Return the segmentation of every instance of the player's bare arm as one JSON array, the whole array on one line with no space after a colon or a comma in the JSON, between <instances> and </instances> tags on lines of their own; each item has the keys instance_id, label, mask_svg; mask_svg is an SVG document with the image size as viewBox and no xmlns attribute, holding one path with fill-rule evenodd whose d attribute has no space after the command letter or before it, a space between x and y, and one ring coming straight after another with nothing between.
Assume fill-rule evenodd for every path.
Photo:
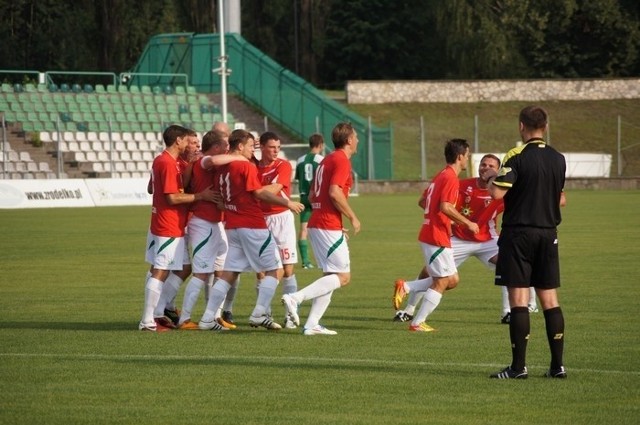
<instances>
[{"instance_id":1,"label":"player's bare arm","mask_svg":"<svg viewBox=\"0 0 640 425\"><path fill-rule=\"evenodd\" d=\"M210 155L203 157L202 162L202 168L209 169L222 166L234 161L250 161L241 155L225 154L221 154L219 155Z\"/></svg>"},{"instance_id":2,"label":"player's bare arm","mask_svg":"<svg viewBox=\"0 0 640 425\"><path fill-rule=\"evenodd\" d=\"M440 211L448 217L455 222L460 225L464 225L468 230L475 234L479 233L479 226L475 223L469 220L465 217L457 210L453 204L446 202L442 202L440 205Z\"/></svg>"},{"instance_id":3,"label":"player's bare arm","mask_svg":"<svg viewBox=\"0 0 640 425\"><path fill-rule=\"evenodd\" d=\"M286 207L296 214L298 214L304 210L304 205L298 202L291 201L276 195L272 193L264 187L253 191L253 195L259 200L272 204Z\"/></svg>"},{"instance_id":4,"label":"player's bare arm","mask_svg":"<svg viewBox=\"0 0 640 425\"><path fill-rule=\"evenodd\" d=\"M361 226L359 220L354 212L351 208L349 204L347 199L343 193L341 188L336 185L330 185L329 190L329 196L337 210L343 215L349 219L352 225L353 230L355 235L360 232Z\"/></svg>"},{"instance_id":5,"label":"player's bare arm","mask_svg":"<svg viewBox=\"0 0 640 425\"><path fill-rule=\"evenodd\" d=\"M177 193L165 194L166 200L169 205L176 205L181 204L190 203L202 200L210 202L215 202L215 197L216 192L210 187L202 191L194 194L186 193Z\"/></svg>"}]
</instances>

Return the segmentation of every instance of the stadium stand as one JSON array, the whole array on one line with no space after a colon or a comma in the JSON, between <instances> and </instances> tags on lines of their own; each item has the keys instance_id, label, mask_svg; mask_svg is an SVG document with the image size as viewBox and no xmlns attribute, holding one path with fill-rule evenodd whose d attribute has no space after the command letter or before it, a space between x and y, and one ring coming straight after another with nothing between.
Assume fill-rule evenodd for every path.
<instances>
[{"instance_id":1,"label":"stadium stand","mask_svg":"<svg viewBox=\"0 0 640 425\"><path fill-rule=\"evenodd\" d=\"M211 128L214 122L222 119L217 105L213 104L206 95L198 95L193 87L170 87L95 85L66 84L12 85L3 83L0 90L0 114L13 131L26 133L41 142L54 164L59 153L64 160L65 169L77 170L81 173L75 177L141 177L147 173L156 154L163 149L161 133L168 124L179 124L193 129L202 134ZM17 152L7 143L8 162L1 172L8 172L8 178L56 178L47 161L33 161L27 152ZM234 127L234 117L229 113L226 120Z\"/></svg>"}]
</instances>

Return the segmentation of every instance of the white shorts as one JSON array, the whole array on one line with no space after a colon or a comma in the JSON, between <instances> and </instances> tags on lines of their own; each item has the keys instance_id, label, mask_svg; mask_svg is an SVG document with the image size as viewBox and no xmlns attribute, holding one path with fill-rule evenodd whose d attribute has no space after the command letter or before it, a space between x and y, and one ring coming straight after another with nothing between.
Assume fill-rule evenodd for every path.
<instances>
[{"instance_id":1,"label":"white shorts","mask_svg":"<svg viewBox=\"0 0 640 425\"><path fill-rule=\"evenodd\" d=\"M189 237L187 232L188 228L189 227L185 227L185 231L184 242L183 247L184 245L183 260L183 265L190 265L191 261L191 258L189 250Z\"/></svg>"},{"instance_id":2,"label":"white shorts","mask_svg":"<svg viewBox=\"0 0 640 425\"><path fill-rule=\"evenodd\" d=\"M265 216L265 221L275 240L280 253L281 259L283 264L295 264L298 262L297 245L297 236L295 226L295 221L293 213L289 210L276 214Z\"/></svg>"},{"instance_id":3,"label":"white shorts","mask_svg":"<svg viewBox=\"0 0 640 425\"><path fill-rule=\"evenodd\" d=\"M145 260L156 269L163 270L182 270L184 264L184 257L186 250L185 245L186 245L184 237L165 237L154 235L149 231L147 238L147 246ZM187 265L188 263L188 255L187 257Z\"/></svg>"},{"instance_id":4,"label":"white shorts","mask_svg":"<svg viewBox=\"0 0 640 425\"><path fill-rule=\"evenodd\" d=\"M229 247L223 268L224 271L237 272L245 272L249 271L264 272L282 268L282 264L275 241L268 229L236 228L238 229L226 229Z\"/></svg>"},{"instance_id":5,"label":"white shorts","mask_svg":"<svg viewBox=\"0 0 640 425\"><path fill-rule=\"evenodd\" d=\"M187 227L187 231L191 254L192 273L211 273L222 270L228 249L228 244L226 235L222 223L218 222L211 222L192 215Z\"/></svg>"},{"instance_id":6,"label":"white shorts","mask_svg":"<svg viewBox=\"0 0 640 425\"><path fill-rule=\"evenodd\" d=\"M454 253L452 248L439 247L420 242L420 246L422 251L429 275L433 277L444 277L451 276L457 273L456 264L454 260Z\"/></svg>"},{"instance_id":7,"label":"white shorts","mask_svg":"<svg viewBox=\"0 0 640 425\"><path fill-rule=\"evenodd\" d=\"M491 263L489 260L498 254L497 237L491 240L484 242L473 242L460 239L452 236L451 241L456 268L466 261L469 257L474 256L478 258L482 263L490 269L495 270L495 264Z\"/></svg>"},{"instance_id":8,"label":"white shorts","mask_svg":"<svg viewBox=\"0 0 640 425\"><path fill-rule=\"evenodd\" d=\"M341 230L327 230L315 228L308 228L309 240L317 263L324 273L346 273L350 272L350 260L349 249L347 243L347 238Z\"/></svg>"}]
</instances>

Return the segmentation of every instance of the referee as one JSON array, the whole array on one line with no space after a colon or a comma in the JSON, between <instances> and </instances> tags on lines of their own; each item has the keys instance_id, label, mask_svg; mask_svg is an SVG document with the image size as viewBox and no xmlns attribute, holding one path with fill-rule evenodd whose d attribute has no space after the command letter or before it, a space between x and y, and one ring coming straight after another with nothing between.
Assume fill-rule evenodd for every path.
<instances>
[{"instance_id":1,"label":"referee","mask_svg":"<svg viewBox=\"0 0 640 425\"><path fill-rule=\"evenodd\" d=\"M501 234L498 242L499 252L495 278L496 285L507 286L511 308L511 319L509 328L512 351L512 364L501 371L491 375L494 379L526 379L528 375L526 365L526 352L530 329L530 320L527 306L530 286L534 287L543 309L551 358L550 367L544 376L552 378L567 378L563 363L564 335L564 318L559 304L556 290L560 285L557 227L561 221L560 205L564 200L562 193L565 181L566 162L564 156L545 143L543 137L547 128L547 112L539 106L528 106L521 111L519 117L519 131L524 144L510 150L504 158L502 167L489 181L489 190L492 198L505 200Z\"/></svg>"}]
</instances>

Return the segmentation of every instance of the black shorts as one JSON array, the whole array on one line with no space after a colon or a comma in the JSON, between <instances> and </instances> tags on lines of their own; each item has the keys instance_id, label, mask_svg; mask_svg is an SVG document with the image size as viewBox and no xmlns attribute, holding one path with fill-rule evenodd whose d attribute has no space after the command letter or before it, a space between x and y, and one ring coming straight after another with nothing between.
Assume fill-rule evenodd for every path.
<instances>
[{"instance_id":1,"label":"black shorts","mask_svg":"<svg viewBox=\"0 0 640 425\"><path fill-rule=\"evenodd\" d=\"M511 287L533 287L543 289L552 289L560 287L559 257L557 233L557 229L549 229L526 227L507 227L502 229L498 242L499 252L496 268L495 285Z\"/></svg>"}]
</instances>

